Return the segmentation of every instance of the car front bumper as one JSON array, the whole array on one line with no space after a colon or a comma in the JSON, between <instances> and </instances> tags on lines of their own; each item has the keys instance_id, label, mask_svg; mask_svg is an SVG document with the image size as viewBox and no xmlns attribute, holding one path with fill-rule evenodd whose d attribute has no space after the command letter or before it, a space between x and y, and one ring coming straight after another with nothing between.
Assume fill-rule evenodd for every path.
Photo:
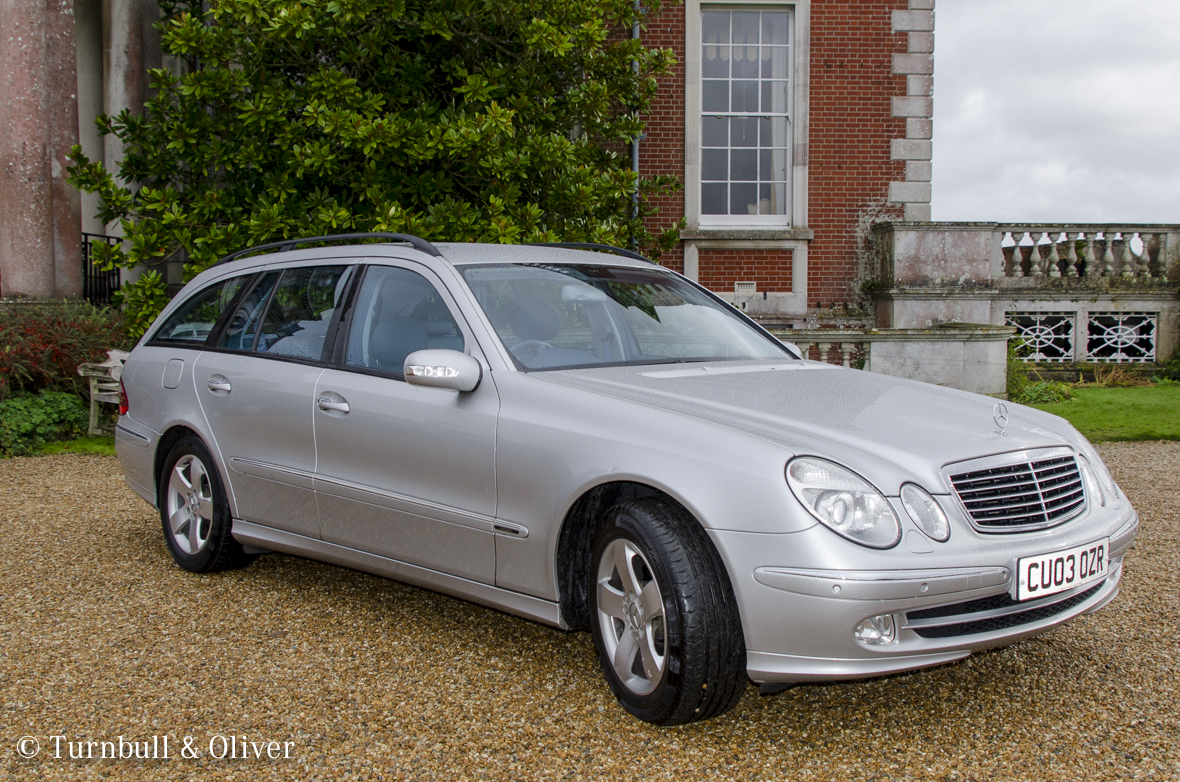
<instances>
[{"instance_id":1,"label":"car front bumper","mask_svg":"<svg viewBox=\"0 0 1180 782\"><path fill-rule=\"evenodd\" d=\"M951 662L975 652L1029 638L1108 604L1118 594L1124 555L1138 530L1138 517L1126 503L1119 514L1109 514L1104 523L1090 523L1049 537L1043 533L1027 539L1016 535L988 536L976 566L963 566L964 555L948 557L949 567L870 568L863 558L859 568L799 566L830 563L834 535L822 527L789 535L775 536L712 532L731 569L746 637L748 675L753 682L766 685L873 677ZM1109 571L1104 579L1039 599L1015 602L1013 581L1017 558L1060 549L1109 536ZM891 614L896 630L893 642L871 646L855 639L853 629L866 618ZM750 566L755 562L766 562L777 550L792 566ZM968 549L972 541L960 541Z\"/></svg>"}]
</instances>

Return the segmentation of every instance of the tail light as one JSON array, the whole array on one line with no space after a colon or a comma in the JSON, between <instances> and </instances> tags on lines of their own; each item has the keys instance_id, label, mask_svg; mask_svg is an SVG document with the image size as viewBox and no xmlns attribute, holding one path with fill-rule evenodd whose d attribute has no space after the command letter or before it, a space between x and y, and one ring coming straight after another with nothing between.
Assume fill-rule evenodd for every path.
<instances>
[{"instance_id":1,"label":"tail light","mask_svg":"<svg viewBox=\"0 0 1180 782\"><path fill-rule=\"evenodd\" d=\"M129 406L128 396L122 380L120 380L119 391L119 415L124 416L128 414Z\"/></svg>"}]
</instances>

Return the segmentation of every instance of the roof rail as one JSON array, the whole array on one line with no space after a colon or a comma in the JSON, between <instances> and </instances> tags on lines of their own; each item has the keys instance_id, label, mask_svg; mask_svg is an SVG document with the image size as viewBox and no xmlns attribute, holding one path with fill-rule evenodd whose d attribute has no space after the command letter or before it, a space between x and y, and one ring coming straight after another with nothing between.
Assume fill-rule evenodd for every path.
<instances>
[{"instance_id":1,"label":"roof rail","mask_svg":"<svg viewBox=\"0 0 1180 782\"><path fill-rule=\"evenodd\" d=\"M414 248L435 257L443 257L441 252L427 240L412 235L397 233L351 233L333 235L301 238L288 240L260 245L237 251L227 255L216 262L214 266L229 262L245 255L266 250L290 251L295 249L297 245L318 242L331 242L378 238L389 239L410 244Z\"/></svg>"},{"instance_id":2,"label":"roof rail","mask_svg":"<svg viewBox=\"0 0 1180 782\"><path fill-rule=\"evenodd\" d=\"M633 251L605 244L595 243L569 242L555 242L551 243L530 243L534 246L540 246L571 249L581 249L594 250L608 252L624 257L649 263L655 264L655 262Z\"/></svg>"}]
</instances>

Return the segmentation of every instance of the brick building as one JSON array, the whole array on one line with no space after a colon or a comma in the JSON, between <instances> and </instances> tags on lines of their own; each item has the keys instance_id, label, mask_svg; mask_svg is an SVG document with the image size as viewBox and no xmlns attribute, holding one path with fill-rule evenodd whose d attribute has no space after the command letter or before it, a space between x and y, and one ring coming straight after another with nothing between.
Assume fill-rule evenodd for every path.
<instances>
[{"instance_id":1,"label":"brick building","mask_svg":"<svg viewBox=\"0 0 1180 782\"><path fill-rule=\"evenodd\" d=\"M687 2L669 8L642 33L649 45L673 48L678 58L675 72L663 82L640 152L640 172L681 176L684 189L659 203L657 225L682 214L688 222L679 245L663 262L734 300L755 316L787 322L860 321L849 311L857 301L859 259L870 223L885 219L930 220L934 0L756 0L752 2Z\"/></svg>"}]
</instances>

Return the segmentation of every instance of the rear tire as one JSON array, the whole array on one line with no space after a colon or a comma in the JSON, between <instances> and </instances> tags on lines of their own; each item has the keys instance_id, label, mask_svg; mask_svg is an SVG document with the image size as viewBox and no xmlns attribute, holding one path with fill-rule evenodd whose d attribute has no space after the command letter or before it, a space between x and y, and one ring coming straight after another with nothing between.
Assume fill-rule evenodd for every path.
<instances>
[{"instance_id":1,"label":"rear tire","mask_svg":"<svg viewBox=\"0 0 1180 782\"><path fill-rule=\"evenodd\" d=\"M231 534L232 519L222 482L212 456L202 441L196 437L188 436L176 441L165 460L159 483L159 504L165 541L176 563L186 570L201 573L232 569L244 566L253 560Z\"/></svg>"},{"instance_id":2,"label":"rear tire","mask_svg":"<svg viewBox=\"0 0 1180 782\"><path fill-rule=\"evenodd\" d=\"M657 497L625 501L614 507L600 524L595 538L591 563L590 603L592 632L599 660L611 689L625 709L643 721L659 725L677 725L718 716L738 704L747 682L744 640L732 587L722 561L702 527L677 505Z\"/></svg>"}]
</instances>

